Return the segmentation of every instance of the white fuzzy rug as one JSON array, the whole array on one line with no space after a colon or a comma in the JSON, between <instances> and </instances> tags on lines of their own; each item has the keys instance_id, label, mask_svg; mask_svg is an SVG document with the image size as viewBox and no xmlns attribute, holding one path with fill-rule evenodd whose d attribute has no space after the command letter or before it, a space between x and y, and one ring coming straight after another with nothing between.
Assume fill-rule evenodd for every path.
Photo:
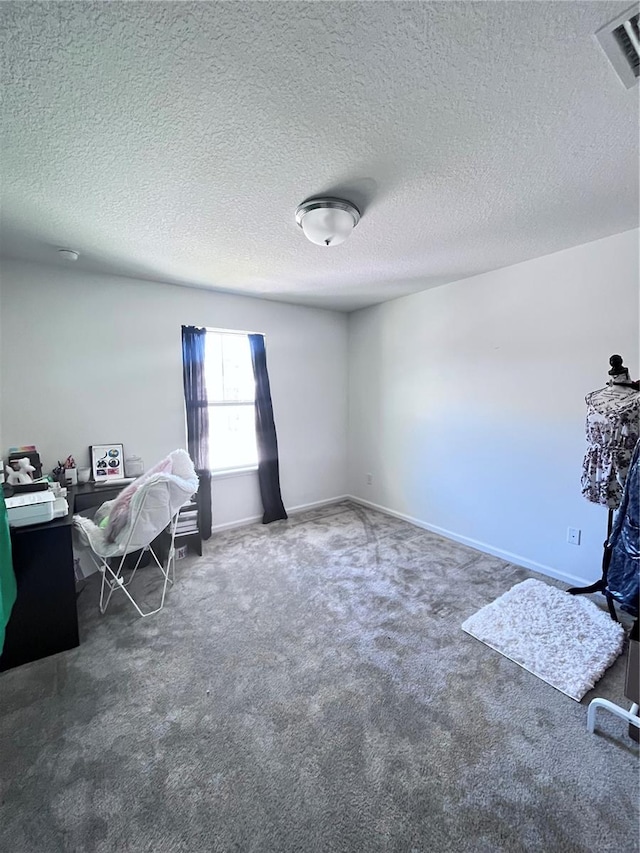
<instances>
[{"instance_id":1,"label":"white fuzzy rug","mask_svg":"<svg viewBox=\"0 0 640 853\"><path fill-rule=\"evenodd\" d=\"M516 585L489 605L484 607L464 622L462 629L568 696L578 701L592 688L623 650L624 629L588 598L574 596L534 579L529 579Z\"/></svg>"}]
</instances>

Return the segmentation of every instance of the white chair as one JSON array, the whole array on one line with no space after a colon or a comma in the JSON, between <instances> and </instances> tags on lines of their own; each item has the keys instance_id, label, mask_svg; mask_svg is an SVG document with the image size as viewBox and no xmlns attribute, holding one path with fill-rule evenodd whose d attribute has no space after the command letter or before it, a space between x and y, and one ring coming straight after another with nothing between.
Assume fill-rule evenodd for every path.
<instances>
[{"instance_id":1,"label":"white chair","mask_svg":"<svg viewBox=\"0 0 640 853\"><path fill-rule=\"evenodd\" d=\"M126 522L114 537L109 535L108 529L83 516L74 515L74 524L79 533L81 541L89 547L91 559L102 574L100 601L100 611L104 614L115 590L122 590L142 617L152 615L163 609L168 584L175 581L175 551L174 544L176 524L179 511L198 490L198 479L191 460L185 451L179 450L169 455L172 463L170 472L152 474L137 487L131 499ZM131 593L130 585L145 553L149 553L163 578L160 606L145 613ZM170 538L165 566L159 559L152 545L157 536L168 527ZM140 553L130 575L125 579L125 563L128 555L136 551ZM102 505L94 517L98 520L107 516L117 500Z\"/></svg>"}]
</instances>

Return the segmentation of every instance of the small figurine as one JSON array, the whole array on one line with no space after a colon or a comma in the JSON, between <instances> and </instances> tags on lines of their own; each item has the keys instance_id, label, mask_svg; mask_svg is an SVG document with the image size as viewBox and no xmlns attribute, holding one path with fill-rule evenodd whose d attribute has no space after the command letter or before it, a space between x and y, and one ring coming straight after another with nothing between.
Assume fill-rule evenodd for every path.
<instances>
[{"instance_id":1,"label":"small figurine","mask_svg":"<svg viewBox=\"0 0 640 853\"><path fill-rule=\"evenodd\" d=\"M75 461L73 456L69 455L63 464L63 472L65 484L70 485L77 485L77 471Z\"/></svg>"},{"instance_id":2,"label":"small figurine","mask_svg":"<svg viewBox=\"0 0 640 853\"><path fill-rule=\"evenodd\" d=\"M32 473L36 468L32 466L28 457L24 457L13 462L18 466L17 470L8 465L6 466L7 478L8 485L25 485L33 482Z\"/></svg>"}]
</instances>

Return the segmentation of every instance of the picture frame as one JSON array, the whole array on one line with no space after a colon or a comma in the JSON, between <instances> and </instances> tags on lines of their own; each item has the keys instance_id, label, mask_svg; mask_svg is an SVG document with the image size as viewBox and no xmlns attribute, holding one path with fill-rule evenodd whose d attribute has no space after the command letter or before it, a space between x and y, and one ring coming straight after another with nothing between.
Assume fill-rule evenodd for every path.
<instances>
[{"instance_id":1,"label":"picture frame","mask_svg":"<svg viewBox=\"0 0 640 853\"><path fill-rule=\"evenodd\" d=\"M123 444L113 443L106 444L92 445L89 448L91 464L91 469L93 478L96 483L112 483L125 479L124 462L124 451Z\"/></svg>"}]
</instances>

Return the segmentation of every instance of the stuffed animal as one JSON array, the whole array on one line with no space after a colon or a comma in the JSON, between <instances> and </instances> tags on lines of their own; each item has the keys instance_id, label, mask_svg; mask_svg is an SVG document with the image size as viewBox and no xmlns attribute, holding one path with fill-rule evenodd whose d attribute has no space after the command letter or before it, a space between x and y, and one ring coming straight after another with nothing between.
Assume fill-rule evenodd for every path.
<instances>
[{"instance_id":1,"label":"stuffed animal","mask_svg":"<svg viewBox=\"0 0 640 853\"><path fill-rule=\"evenodd\" d=\"M6 467L7 477L7 483L10 485L16 485L29 484L33 482L31 474L35 471L35 467L31 465L30 461L28 457L24 457L15 461L15 465L19 466L17 470L7 465Z\"/></svg>"}]
</instances>

